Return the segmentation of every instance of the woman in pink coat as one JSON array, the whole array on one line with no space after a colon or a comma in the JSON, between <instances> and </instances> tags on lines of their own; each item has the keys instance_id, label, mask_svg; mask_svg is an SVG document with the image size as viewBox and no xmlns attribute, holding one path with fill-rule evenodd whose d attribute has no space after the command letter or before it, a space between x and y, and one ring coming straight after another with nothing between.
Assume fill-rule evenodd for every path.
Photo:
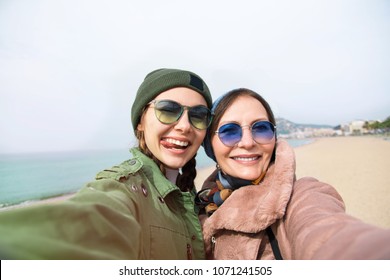
<instances>
[{"instance_id":1,"label":"woman in pink coat","mask_svg":"<svg viewBox=\"0 0 390 280\"><path fill-rule=\"evenodd\" d=\"M214 118L203 143L207 155L217 163L217 169L209 176L196 198L196 202L199 206L207 257L213 259L390 259L390 230L379 228L365 223L345 213L344 201L332 186L310 177L295 179L295 158L293 150L286 141L277 140L274 115L268 103L258 94L248 89L236 89L219 98L213 105Z\"/></svg>"}]
</instances>

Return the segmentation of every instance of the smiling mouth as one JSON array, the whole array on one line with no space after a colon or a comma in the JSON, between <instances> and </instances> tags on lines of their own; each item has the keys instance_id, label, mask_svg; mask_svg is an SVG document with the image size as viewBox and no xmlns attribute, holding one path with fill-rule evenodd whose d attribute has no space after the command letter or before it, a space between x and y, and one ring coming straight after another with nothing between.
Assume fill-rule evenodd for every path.
<instances>
[{"instance_id":1,"label":"smiling mouth","mask_svg":"<svg viewBox=\"0 0 390 280\"><path fill-rule=\"evenodd\" d=\"M185 149L189 146L189 142L187 141L182 141L170 138L166 138L161 140L162 144L162 145L167 148L176 149Z\"/></svg>"},{"instance_id":2,"label":"smiling mouth","mask_svg":"<svg viewBox=\"0 0 390 280\"><path fill-rule=\"evenodd\" d=\"M246 162L253 161L260 159L260 156L255 156L253 157L232 157L233 160Z\"/></svg>"}]
</instances>

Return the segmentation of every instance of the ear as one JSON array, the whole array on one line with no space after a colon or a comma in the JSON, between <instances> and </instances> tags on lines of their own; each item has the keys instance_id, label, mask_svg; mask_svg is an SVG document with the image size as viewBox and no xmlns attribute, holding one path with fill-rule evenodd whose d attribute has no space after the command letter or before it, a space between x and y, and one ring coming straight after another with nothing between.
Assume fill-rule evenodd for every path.
<instances>
[{"instance_id":1,"label":"ear","mask_svg":"<svg viewBox=\"0 0 390 280\"><path fill-rule=\"evenodd\" d=\"M145 131L145 110L143 110L141 114L141 118L140 118L138 123L137 126L137 130L140 131Z\"/></svg>"},{"instance_id":2,"label":"ear","mask_svg":"<svg viewBox=\"0 0 390 280\"><path fill-rule=\"evenodd\" d=\"M145 130L144 119L144 115L146 114L142 113L140 120L137 126L137 130L139 131L143 131Z\"/></svg>"}]
</instances>

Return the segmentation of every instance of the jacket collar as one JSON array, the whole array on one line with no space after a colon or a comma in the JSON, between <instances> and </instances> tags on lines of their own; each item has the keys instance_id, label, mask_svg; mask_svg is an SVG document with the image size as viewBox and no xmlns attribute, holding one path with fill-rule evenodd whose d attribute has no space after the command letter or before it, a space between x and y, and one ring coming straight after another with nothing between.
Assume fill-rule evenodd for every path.
<instances>
[{"instance_id":1,"label":"jacket collar","mask_svg":"<svg viewBox=\"0 0 390 280\"><path fill-rule=\"evenodd\" d=\"M154 186L162 197L164 198L173 191L177 191L181 192L179 188L165 177L155 162L150 158L144 154L137 148L132 148L130 150L134 157L141 161L143 166L142 170L150 181L152 186Z\"/></svg>"},{"instance_id":2,"label":"jacket collar","mask_svg":"<svg viewBox=\"0 0 390 280\"><path fill-rule=\"evenodd\" d=\"M212 236L217 230L222 229L251 233L256 233L266 228L277 220L283 217L285 213L286 207L291 195L293 183L295 179L295 158L293 150L285 140L278 140L276 147L276 153L275 162L269 168L262 182L258 185L254 185L246 186L234 191L226 201L208 218L204 221L205 235L205 239ZM215 183L216 170L206 181L202 188L212 187Z\"/></svg>"}]
</instances>

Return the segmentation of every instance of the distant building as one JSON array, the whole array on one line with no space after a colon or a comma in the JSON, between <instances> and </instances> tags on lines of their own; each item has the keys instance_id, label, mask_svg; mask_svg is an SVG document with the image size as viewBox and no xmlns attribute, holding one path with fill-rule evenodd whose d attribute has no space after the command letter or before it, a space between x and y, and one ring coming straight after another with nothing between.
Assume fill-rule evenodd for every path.
<instances>
[{"instance_id":1,"label":"distant building","mask_svg":"<svg viewBox=\"0 0 390 280\"><path fill-rule=\"evenodd\" d=\"M365 134L367 133L367 129L365 127L366 121L360 120L354 120L356 121L352 121L349 125L349 133L353 135L360 135Z\"/></svg>"},{"instance_id":2,"label":"distant building","mask_svg":"<svg viewBox=\"0 0 390 280\"><path fill-rule=\"evenodd\" d=\"M370 125L379 121L355 120L349 123L343 124L338 125L334 127L321 125L314 125L298 124L294 123L282 118L277 118L277 129L278 137L283 138L292 138L299 139L315 137L330 137L339 136L360 135L364 135L369 134L378 133L379 130L375 131L372 128L370 131Z\"/></svg>"}]
</instances>

